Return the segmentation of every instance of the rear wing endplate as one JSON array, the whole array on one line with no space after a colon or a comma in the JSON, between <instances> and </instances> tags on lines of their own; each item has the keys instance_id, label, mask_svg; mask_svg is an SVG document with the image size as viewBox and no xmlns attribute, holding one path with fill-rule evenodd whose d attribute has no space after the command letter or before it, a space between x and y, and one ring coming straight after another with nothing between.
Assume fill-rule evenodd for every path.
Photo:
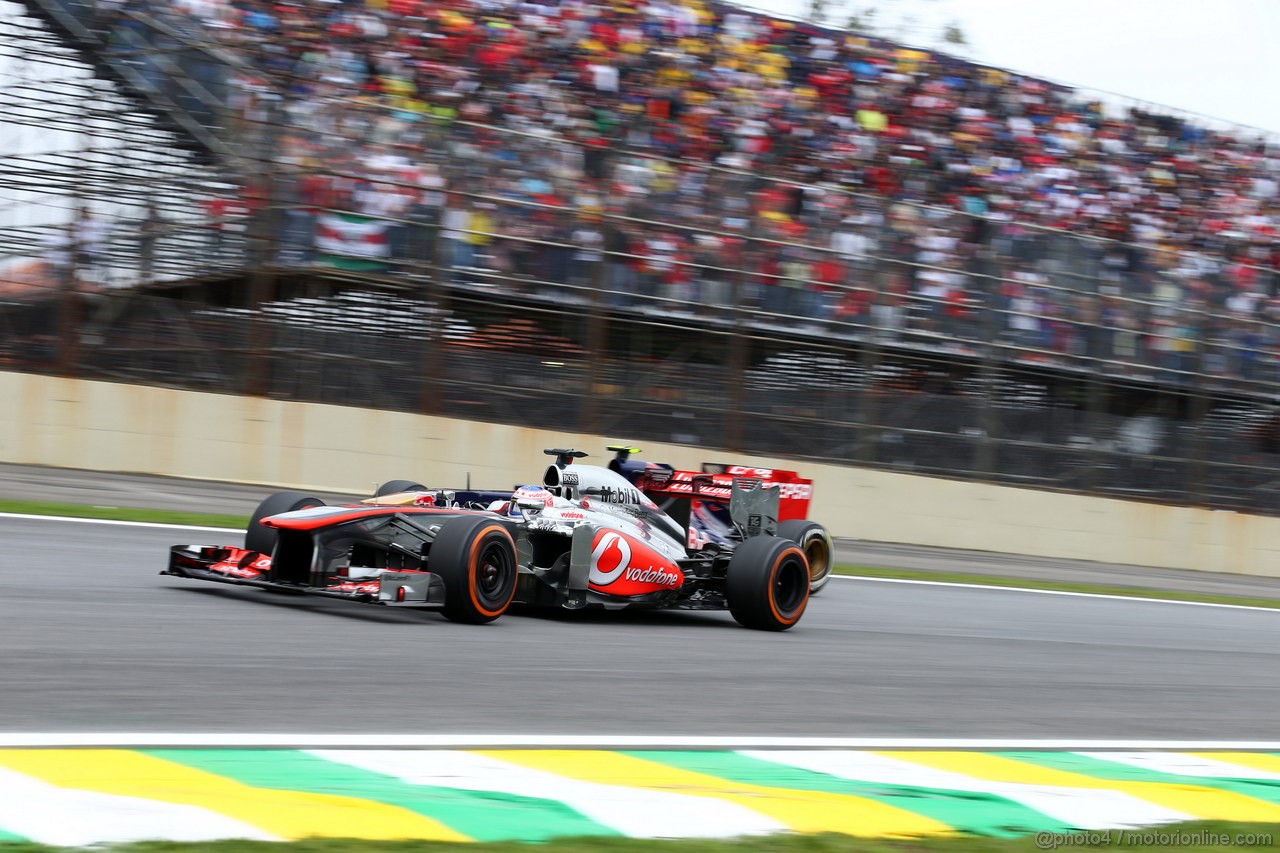
<instances>
[{"instance_id":1,"label":"rear wing endplate","mask_svg":"<svg viewBox=\"0 0 1280 853\"><path fill-rule=\"evenodd\" d=\"M776 535L777 531L780 497L779 490L775 487L767 487L760 478L735 478L732 482L729 505L730 519L743 539L764 535Z\"/></svg>"}]
</instances>

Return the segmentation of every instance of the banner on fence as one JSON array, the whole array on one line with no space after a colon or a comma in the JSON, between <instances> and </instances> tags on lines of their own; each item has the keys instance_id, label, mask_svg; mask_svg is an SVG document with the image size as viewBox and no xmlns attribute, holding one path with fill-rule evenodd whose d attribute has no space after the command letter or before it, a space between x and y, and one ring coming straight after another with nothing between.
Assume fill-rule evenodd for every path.
<instances>
[{"instance_id":1,"label":"banner on fence","mask_svg":"<svg viewBox=\"0 0 1280 853\"><path fill-rule=\"evenodd\" d=\"M367 271L386 270L390 254L387 225L385 221L355 214L321 214L316 223L316 248L319 262L344 270Z\"/></svg>"}]
</instances>

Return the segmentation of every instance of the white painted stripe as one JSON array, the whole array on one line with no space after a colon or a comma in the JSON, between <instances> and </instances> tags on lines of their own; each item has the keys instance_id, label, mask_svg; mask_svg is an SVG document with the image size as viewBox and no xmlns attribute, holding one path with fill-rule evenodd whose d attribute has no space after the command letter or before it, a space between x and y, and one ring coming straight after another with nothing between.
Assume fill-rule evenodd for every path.
<instances>
[{"instance_id":1,"label":"white painted stripe","mask_svg":"<svg viewBox=\"0 0 1280 853\"><path fill-rule=\"evenodd\" d=\"M1280 751L1280 741L1174 740L1072 738L1041 739L1037 738L803 737L763 736L581 735L477 734L377 734L179 733L132 732L66 733L0 732L0 748L148 748L249 747L295 749L352 748L383 749L591 748L596 749L665 748L702 749L930 749L986 750L1015 749L1069 751L1104 750L1216 751Z\"/></svg>"},{"instance_id":2,"label":"white painted stripe","mask_svg":"<svg viewBox=\"0 0 1280 853\"><path fill-rule=\"evenodd\" d=\"M40 843L57 846L83 846L92 844L160 839L179 841L197 841L227 839L282 840L253 826L199 807L53 786L41 780L0 767L0 827Z\"/></svg>"},{"instance_id":3,"label":"white painted stripe","mask_svg":"<svg viewBox=\"0 0 1280 853\"><path fill-rule=\"evenodd\" d=\"M1280 780L1280 774L1256 768L1239 765L1223 761L1176 753L1152 752L1119 752L1080 752L1081 755L1158 772L1209 778L1227 778L1269 780Z\"/></svg>"},{"instance_id":4,"label":"white painted stripe","mask_svg":"<svg viewBox=\"0 0 1280 853\"><path fill-rule=\"evenodd\" d=\"M1121 829L1154 824L1194 820L1193 816L1152 804L1126 793L1108 790L1035 785L984 780L958 773L915 764L905 760L863 752L831 751L744 751L744 755L842 778L883 784L906 785L990 794L1006 798L1078 829Z\"/></svg>"},{"instance_id":5,"label":"white painted stripe","mask_svg":"<svg viewBox=\"0 0 1280 853\"><path fill-rule=\"evenodd\" d=\"M1137 596L1039 589L1030 587L1008 586L957 582L847 575L834 575L830 577L849 580L896 584L935 586L1071 597L1148 603L1153 604L1203 607L1280 613L1280 607L1276 608L1209 602L1166 599ZM1158 592L1165 590L1152 590Z\"/></svg>"},{"instance_id":6,"label":"white painted stripe","mask_svg":"<svg viewBox=\"0 0 1280 853\"><path fill-rule=\"evenodd\" d=\"M236 532L239 528L197 526L176 524L145 522L46 515L13 513L0 512L0 518L91 524L140 528L149 528L226 533L227 532Z\"/></svg>"},{"instance_id":7,"label":"white painted stripe","mask_svg":"<svg viewBox=\"0 0 1280 853\"><path fill-rule=\"evenodd\" d=\"M1134 596L1038 589L1029 587L1008 586L914 579L888 578L834 574L831 578L856 581L950 587L1020 593L1152 603L1158 604L1272 612L1280 612L1280 608L1272 608L1211 602L1185 601ZM65 522L146 528L210 532L238 532L238 528L233 528L112 520L0 512L0 518Z\"/></svg>"},{"instance_id":8,"label":"white painted stripe","mask_svg":"<svg viewBox=\"0 0 1280 853\"><path fill-rule=\"evenodd\" d=\"M790 827L732 802L649 789L603 784L578 780L473 753L441 751L405 751L316 750L312 755L398 778L406 783L479 791L499 792L560 801L587 817L634 838L719 837L787 831Z\"/></svg>"}]
</instances>

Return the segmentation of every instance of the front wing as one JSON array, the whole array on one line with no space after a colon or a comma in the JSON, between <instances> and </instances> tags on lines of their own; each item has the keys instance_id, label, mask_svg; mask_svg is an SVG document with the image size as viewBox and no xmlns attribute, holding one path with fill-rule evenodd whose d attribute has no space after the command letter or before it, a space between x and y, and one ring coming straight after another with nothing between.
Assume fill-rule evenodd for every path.
<instances>
[{"instance_id":1,"label":"front wing","mask_svg":"<svg viewBox=\"0 0 1280 853\"><path fill-rule=\"evenodd\" d=\"M294 594L314 595L364 603L402 607L437 608L444 604L445 593L443 583L439 576L427 571L407 569L379 569L374 576L349 577L340 574L329 576L322 585L281 582L271 579L271 558L266 555L233 546L178 545L171 548L168 567L159 574L190 579L242 586L249 586Z\"/></svg>"}]
</instances>

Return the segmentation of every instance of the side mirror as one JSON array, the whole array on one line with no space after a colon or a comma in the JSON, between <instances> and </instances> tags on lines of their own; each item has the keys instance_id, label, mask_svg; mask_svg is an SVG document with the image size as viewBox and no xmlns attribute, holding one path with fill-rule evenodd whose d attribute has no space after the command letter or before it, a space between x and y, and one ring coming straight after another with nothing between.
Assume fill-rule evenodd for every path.
<instances>
[{"instance_id":1,"label":"side mirror","mask_svg":"<svg viewBox=\"0 0 1280 853\"><path fill-rule=\"evenodd\" d=\"M572 449L558 448L549 448L543 450L544 454L552 456L556 458L556 465L561 468L571 465L574 459L579 458L584 458L589 455L585 452Z\"/></svg>"},{"instance_id":2,"label":"side mirror","mask_svg":"<svg viewBox=\"0 0 1280 853\"><path fill-rule=\"evenodd\" d=\"M609 451L615 453L615 461L620 462L626 462L632 454L637 454L641 452L639 448L621 445L610 445L605 448Z\"/></svg>"}]
</instances>

